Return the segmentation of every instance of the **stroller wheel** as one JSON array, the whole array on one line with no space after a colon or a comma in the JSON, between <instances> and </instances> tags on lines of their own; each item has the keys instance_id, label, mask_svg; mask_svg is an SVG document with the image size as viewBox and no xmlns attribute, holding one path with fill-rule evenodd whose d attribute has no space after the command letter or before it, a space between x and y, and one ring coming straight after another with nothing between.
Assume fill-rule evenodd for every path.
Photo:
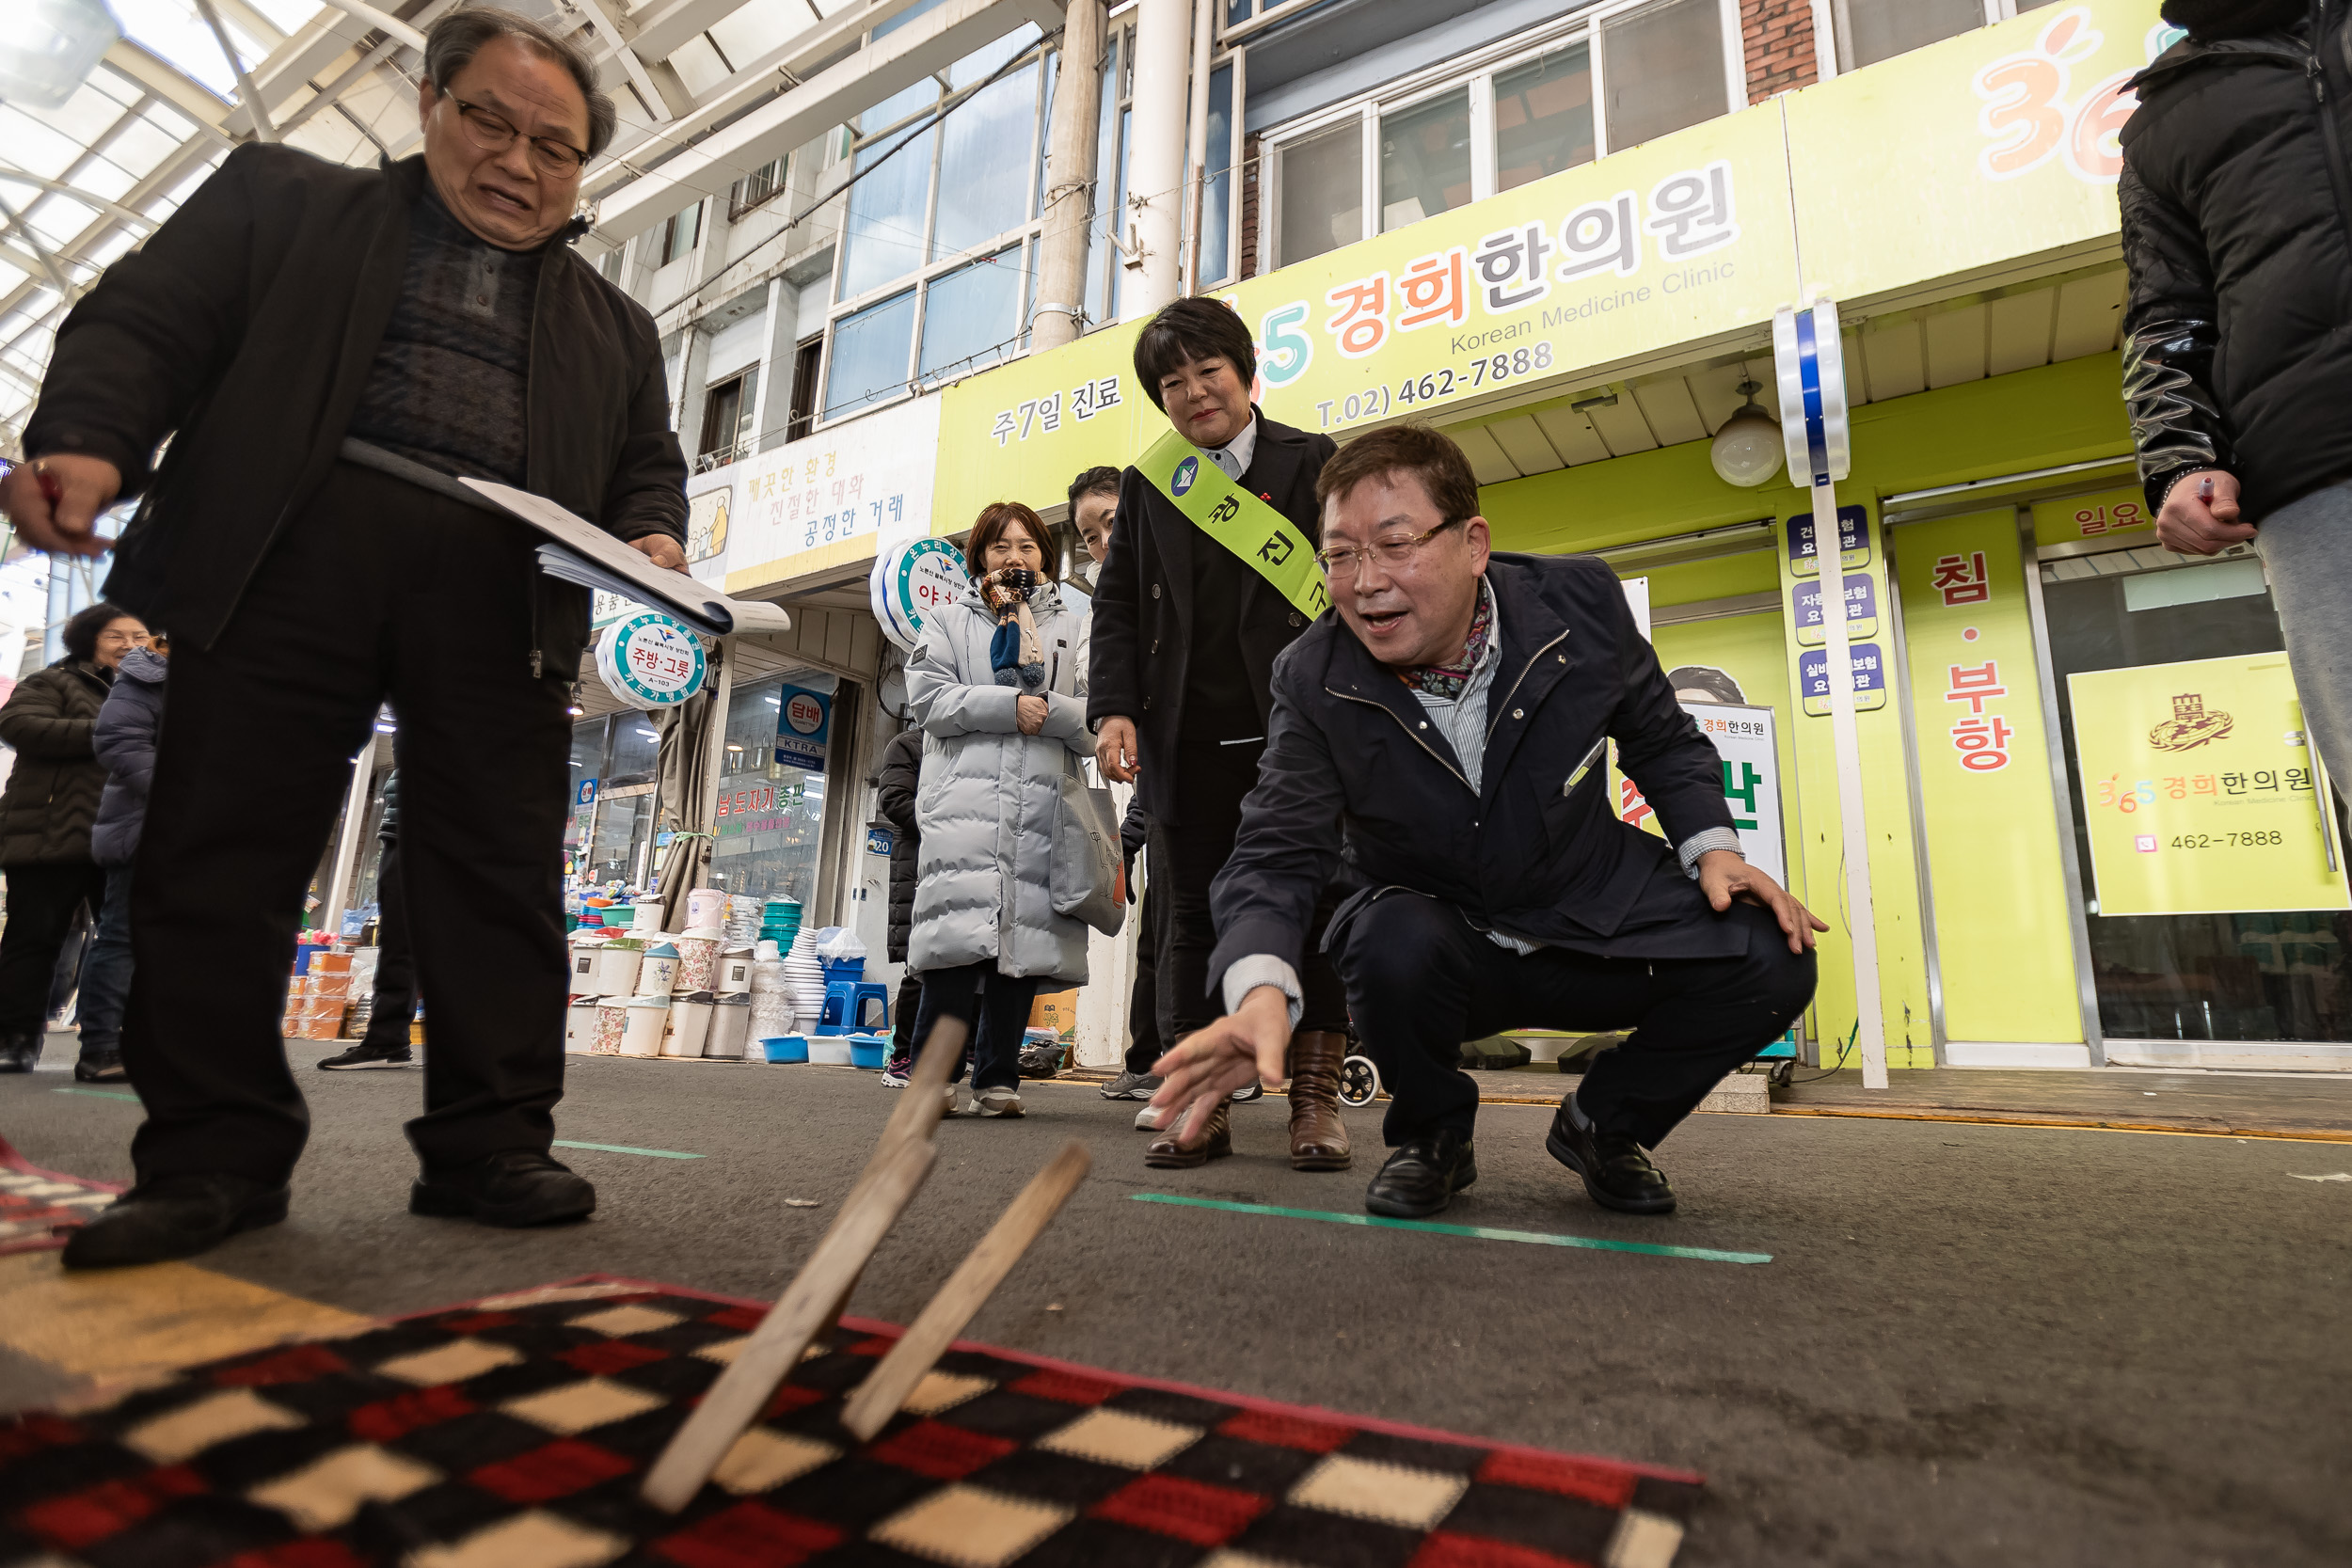
<instances>
[{"instance_id":1,"label":"stroller wheel","mask_svg":"<svg viewBox=\"0 0 2352 1568\"><path fill-rule=\"evenodd\" d=\"M1352 1107L1359 1107L1370 1104L1380 1092L1382 1085L1376 1068L1368 1057L1351 1053L1343 1059L1340 1079L1339 1097L1343 1103Z\"/></svg>"}]
</instances>

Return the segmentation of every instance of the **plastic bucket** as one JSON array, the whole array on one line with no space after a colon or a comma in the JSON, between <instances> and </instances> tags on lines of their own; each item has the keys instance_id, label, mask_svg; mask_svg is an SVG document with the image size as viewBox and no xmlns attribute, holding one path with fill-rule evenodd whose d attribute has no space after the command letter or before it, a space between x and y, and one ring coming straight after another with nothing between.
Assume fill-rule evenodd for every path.
<instances>
[{"instance_id":1,"label":"plastic bucket","mask_svg":"<svg viewBox=\"0 0 2352 1568\"><path fill-rule=\"evenodd\" d=\"M663 942L646 950L637 974L635 990L644 994L668 994L676 989L680 958L675 947L668 942Z\"/></svg>"},{"instance_id":2,"label":"plastic bucket","mask_svg":"<svg viewBox=\"0 0 2352 1568\"><path fill-rule=\"evenodd\" d=\"M812 1037L807 1037L808 1058L813 1064L850 1067L853 1063L850 1037L846 1036Z\"/></svg>"},{"instance_id":3,"label":"plastic bucket","mask_svg":"<svg viewBox=\"0 0 2352 1568\"><path fill-rule=\"evenodd\" d=\"M687 927L717 927L722 925L725 917L726 895L723 890L705 888L689 891Z\"/></svg>"},{"instance_id":4,"label":"plastic bucket","mask_svg":"<svg viewBox=\"0 0 2352 1568\"><path fill-rule=\"evenodd\" d=\"M788 1064L804 1063L810 1060L806 1037L797 1035L764 1037L759 1043L767 1061L772 1064Z\"/></svg>"},{"instance_id":5,"label":"plastic bucket","mask_svg":"<svg viewBox=\"0 0 2352 1568\"><path fill-rule=\"evenodd\" d=\"M565 1010L564 1050L570 1053L589 1053L595 1047L599 1010L597 998L584 998L574 1001Z\"/></svg>"},{"instance_id":6,"label":"plastic bucket","mask_svg":"<svg viewBox=\"0 0 2352 1568\"><path fill-rule=\"evenodd\" d=\"M710 1029L704 1050L704 1056L712 1058L740 1060L745 1054L751 1014L748 996L720 997L713 1006Z\"/></svg>"},{"instance_id":7,"label":"plastic bucket","mask_svg":"<svg viewBox=\"0 0 2352 1568\"><path fill-rule=\"evenodd\" d=\"M616 1055L620 1053L629 1010L621 1000L606 1000L596 1008L597 1021L590 1053L598 1054Z\"/></svg>"},{"instance_id":8,"label":"plastic bucket","mask_svg":"<svg viewBox=\"0 0 2352 1568\"><path fill-rule=\"evenodd\" d=\"M716 994L723 996L748 992L751 987L753 950L750 946L729 946L721 951L716 960L710 988Z\"/></svg>"},{"instance_id":9,"label":"plastic bucket","mask_svg":"<svg viewBox=\"0 0 2352 1568\"><path fill-rule=\"evenodd\" d=\"M625 1025L618 1053L626 1056L653 1057L660 1053L672 998L664 996L633 996L624 1005Z\"/></svg>"},{"instance_id":10,"label":"plastic bucket","mask_svg":"<svg viewBox=\"0 0 2352 1568\"><path fill-rule=\"evenodd\" d=\"M829 985L837 981L860 981L864 978L865 958L848 959L820 959L824 982Z\"/></svg>"},{"instance_id":11,"label":"plastic bucket","mask_svg":"<svg viewBox=\"0 0 2352 1568\"><path fill-rule=\"evenodd\" d=\"M608 943L597 955L597 963L593 985L586 989L596 994L624 997L635 995L639 989L638 980L644 958L644 952L635 945L613 942Z\"/></svg>"},{"instance_id":12,"label":"plastic bucket","mask_svg":"<svg viewBox=\"0 0 2352 1568\"><path fill-rule=\"evenodd\" d=\"M658 899L637 900L632 907L632 928L635 932L650 936L661 933L664 911L663 900Z\"/></svg>"},{"instance_id":13,"label":"plastic bucket","mask_svg":"<svg viewBox=\"0 0 2352 1568\"><path fill-rule=\"evenodd\" d=\"M675 998L671 1003L660 1054L668 1057L698 1057L704 1054L712 1019L713 1004L707 991Z\"/></svg>"},{"instance_id":14,"label":"plastic bucket","mask_svg":"<svg viewBox=\"0 0 2352 1568\"><path fill-rule=\"evenodd\" d=\"M690 931L675 940L680 961L675 979L675 989L688 991L714 990L712 979L722 938L716 927Z\"/></svg>"},{"instance_id":15,"label":"plastic bucket","mask_svg":"<svg viewBox=\"0 0 2352 1568\"><path fill-rule=\"evenodd\" d=\"M891 1042L887 1037L869 1036L849 1036L852 1065L860 1069L879 1070L885 1066Z\"/></svg>"}]
</instances>

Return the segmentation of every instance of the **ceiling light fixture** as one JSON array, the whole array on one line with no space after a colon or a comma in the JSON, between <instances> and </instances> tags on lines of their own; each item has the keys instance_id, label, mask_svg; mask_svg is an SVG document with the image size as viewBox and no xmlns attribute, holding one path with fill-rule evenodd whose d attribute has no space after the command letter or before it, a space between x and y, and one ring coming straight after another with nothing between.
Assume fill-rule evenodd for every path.
<instances>
[{"instance_id":1,"label":"ceiling light fixture","mask_svg":"<svg viewBox=\"0 0 2352 1568\"><path fill-rule=\"evenodd\" d=\"M1749 378L1736 388L1746 401L1719 427L1710 445L1710 463L1718 476L1728 484L1751 489L1766 483L1780 470L1783 461L1783 436L1779 422L1755 401L1762 385Z\"/></svg>"}]
</instances>

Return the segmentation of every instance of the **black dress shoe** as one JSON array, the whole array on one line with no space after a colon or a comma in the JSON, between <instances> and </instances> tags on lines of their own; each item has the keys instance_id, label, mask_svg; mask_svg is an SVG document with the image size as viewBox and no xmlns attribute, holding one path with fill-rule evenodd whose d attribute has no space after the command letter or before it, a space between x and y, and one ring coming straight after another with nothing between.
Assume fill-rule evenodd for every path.
<instances>
[{"instance_id":1,"label":"black dress shoe","mask_svg":"<svg viewBox=\"0 0 2352 1568\"><path fill-rule=\"evenodd\" d=\"M1652 1164L1648 1152L1630 1135L1602 1132L1596 1127L1578 1127L1571 1110L1574 1094L1563 1100L1546 1141L1547 1150L1558 1161L1579 1174L1589 1196L1602 1206L1631 1213L1649 1214L1672 1212L1677 1199L1664 1175Z\"/></svg>"},{"instance_id":2,"label":"black dress shoe","mask_svg":"<svg viewBox=\"0 0 2352 1568\"><path fill-rule=\"evenodd\" d=\"M68 1269L91 1269L136 1265L186 1258L205 1252L237 1232L280 1222L287 1216L289 1194L286 1185L271 1186L228 1172L165 1176L142 1181L69 1238L61 1260Z\"/></svg>"},{"instance_id":3,"label":"black dress shoe","mask_svg":"<svg viewBox=\"0 0 2352 1568\"><path fill-rule=\"evenodd\" d=\"M1476 1181L1473 1142L1453 1129L1441 1129L1436 1133L1406 1142L1391 1152L1366 1191L1365 1207L1372 1213L1399 1218L1422 1218L1447 1209L1454 1194Z\"/></svg>"},{"instance_id":4,"label":"black dress shoe","mask_svg":"<svg viewBox=\"0 0 2352 1568\"><path fill-rule=\"evenodd\" d=\"M594 1185L546 1154L535 1150L510 1150L468 1166L427 1169L412 1186L409 1208L412 1214L472 1219L496 1227L525 1227L586 1218L596 1207Z\"/></svg>"},{"instance_id":5,"label":"black dress shoe","mask_svg":"<svg viewBox=\"0 0 2352 1568\"><path fill-rule=\"evenodd\" d=\"M77 1061L72 1073L75 1080L82 1083L123 1082L128 1078L119 1050L85 1050Z\"/></svg>"},{"instance_id":6,"label":"black dress shoe","mask_svg":"<svg viewBox=\"0 0 2352 1568\"><path fill-rule=\"evenodd\" d=\"M11 1073L31 1071L41 1056L45 1044L45 1034L18 1032L0 1037L0 1072Z\"/></svg>"}]
</instances>

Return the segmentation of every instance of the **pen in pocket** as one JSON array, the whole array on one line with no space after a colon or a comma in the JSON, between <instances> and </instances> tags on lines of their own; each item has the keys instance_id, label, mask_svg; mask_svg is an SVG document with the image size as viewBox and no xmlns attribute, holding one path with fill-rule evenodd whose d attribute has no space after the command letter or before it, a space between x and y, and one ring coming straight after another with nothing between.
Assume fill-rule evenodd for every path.
<instances>
[{"instance_id":1,"label":"pen in pocket","mask_svg":"<svg viewBox=\"0 0 2352 1568\"><path fill-rule=\"evenodd\" d=\"M1603 755L1609 741L1605 735L1595 743L1565 782L1563 789L1564 798L1571 793Z\"/></svg>"}]
</instances>

